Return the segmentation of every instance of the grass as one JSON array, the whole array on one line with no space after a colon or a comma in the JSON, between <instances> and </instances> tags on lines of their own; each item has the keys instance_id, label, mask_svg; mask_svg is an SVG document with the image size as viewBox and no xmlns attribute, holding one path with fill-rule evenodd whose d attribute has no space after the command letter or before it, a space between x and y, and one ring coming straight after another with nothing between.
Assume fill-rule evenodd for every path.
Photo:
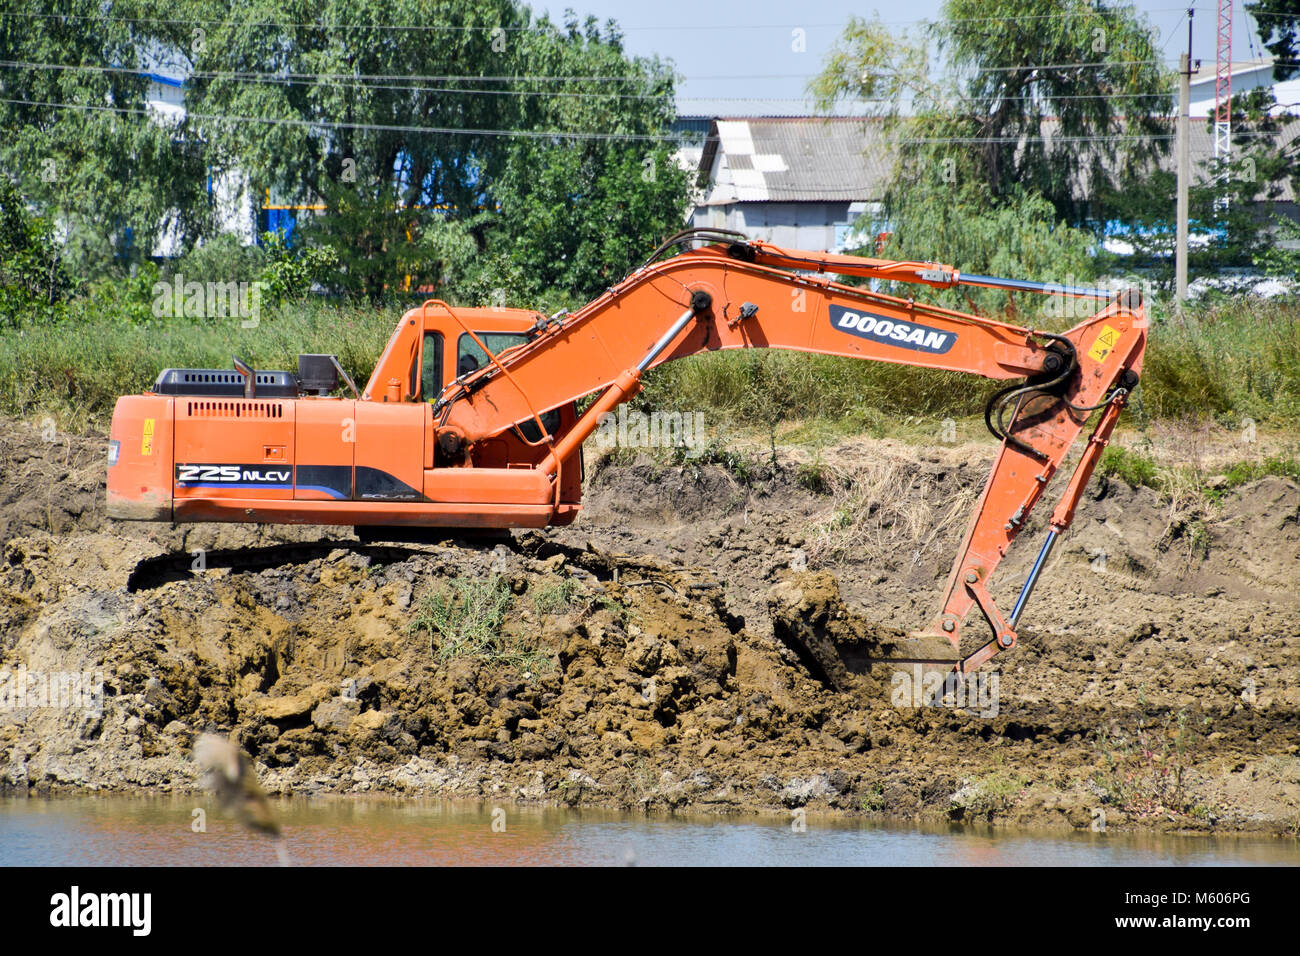
<instances>
[{"instance_id":1,"label":"grass","mask_svg":"<svg viewBox=\"0 0 1300 956\"><path fill-rule=\"evenodd\" d=\"M796 468L795 475L797 483L812 493L822 495L830 494L834 488L835 480L832 470L817 457L810 461L799 464Z\"/></svg>"},{"instance_id":2,"label":"grass","mask_svg":"<svg viewBox=\"0 0 1300 956\"><path fill-rule=\"evenodd\" d=\"M1300 418L1300 322L1295 301L1240 299L1188 310L1183 318L1157 316L1153 319L1147 360L1144 367L1141 400L1147 413L1157 418L1215 417L1233 427L1243 418L1292 422Z\"/></svg>"},{"instance_id":3,"label":"grass","mask_svg":"<svg viewBox=\"0 0 1300 956\"><path fill-rule=\"evenodd\" d=\"M881 813L885 809L884 786L878 783L870 787L860 798L859 807L862 812L870 814Z\"/></svg>"},{"instance_id":4,"label":"grass","mask_svg":"<svg viewBox=\"0 0 1300 956\"><path fill-rule=\"evenodd\" d=\"M1212 535L1207 521L1233 490L1261 478L1272 475L1300 481L1300 462L1291 452L1223 462L1224 448L1218 451L1220 458L1216 466L1211 468L1205 459L1208 450L1197 447L1201 440L1201 430L1190 428L1180 435L1180 447L1166 460L1158 461L1141 451L1150 445L1148 439L1140 439L1135 449L1112 444L1105 450L1097 468L1097 474L1113 480L1121 480L1135 487L1149 487L1157 490L1164 513L1165 524L1156 544L1159 550L1181 555L1189 567L1208 557L1211 549ZM1293 441L1284 439L1284 449L1295 448ZM1230 447L1225 454L1234 455Z\"/></svg>"},{"instance_id":5,"label":"grass","mask_svg":"<svg viewBox=\"0 0 1300 956\"><path fill-rule=\"evenodd\" d=\"M713 424L762 423L770 413L775 394L787 417L835 430L837 422L857 433L881 434L919 420L962 419L979 415L997 384L965 375L837 357L756 351L717 352L663 365L647 377L645 400L656 408L705 411ZM1242 299L1190 307L1182 317L1154 313L1142 381L1134 400L1136 417L1164 419L1213 419L1234 427L1243 419L1293 423L1300 420L1300 325L1295 301Z\"/></svg>"},{"instance_id":6,"label":"grass","mask_svg":"<svg viewBox=\"0 0 1300 956\"><path fill-rule=\"evenodd\" d=\"M1267 458L1261 462L1242 461L1233 465L1225 474L1219 488L1229 490L1266 476L1278 476L1300 480L1300 461L1290 457L1277 456Z\"/></svg>"},{"instance_id":7,"label":"grass","mask_svg":"<svg viewBox=\"0 0 1300 956\"><path fill-rule=\"evenodd\" d=\"M571 578L565 578L529 587L529 592L535 612L540 615L557 614L569 609L573 604L581 589L577 581Z\"/></svg>"},{"instance_id":8,"label":"grass","mask_svg":"<svg viewBox=\"0 0 1300 956\"><path fill-rule=\"evenodd\" d=\"M827 480L830 500L824 516L809 523L804 540L809 562L850 559L888 566L895 562L910 562L918 566L934 554L946 537L964 525L979 488L939 484L935 477L917 471L905 457L881 456L868 461L848 475Z\"/></svg>"},{"instance_id":9,"label":"grass","mask_svg":"<svg viewBox=\"0 0 1300 956\"><path fill-rule=\"evenodd\" d=\"M1156 462L1138 452L1111 445L1104 451L1095 472L1102 477L1121 479L1134 487L1150 487L1159 489L1162 483L1159 469Z\"/></svg>"},{"instance_id":10,"label":"grass","mask_svg":"<svg viewBox=\"0 0 1300 956\"><path fill-rule=\"evenodd\" d=\"M0 329L0 411L22 418L48 412L70 429L107 426L118 395L144 391L166 367L230 368L232 355L238 355L256 368L296 371L299 352L335 353L346 370L363 387L396 323L399 306L390 311L313 300L264 309L255 328L243 328L239 319L163 319L140 324L101 314L87 314L77 322Z\"/></svg>"},{"instance_id":11,"label":"grass","mask_svg":"<svg viewBox=\"0 0 1300 956\"><path fill-rule=\"evenodd\" d=\"M298 352L332 352L360 385L366 381L404 306L377 307L312 299L265 307L256 328L243 328L238 319L137 319L109 298L72 304L65 321L50 326L22 320L0 329L0 412L23 417L48 410L68 427L106 426L117 396L145 389L164 367L228 367L233 353L261 369L295 369ZM941 441L940 426L950 419L963 438L998 384L962 374L828 356L762 349L707 353L660 366L648 374L638 404L665 411L703 412L710 433L724 436L706 458L727 456L725 437L738 429L760 432L769 451L780 429L797 422L781 439L821 445L853 433ZM1154 314L1142 382L1126 417L1143 425L1156 420L1212 420L1236 429L1244 421L1290 425L1300 422L1300 323L1295 302L1242 299L1190 308L1184 318Z\"/></svg>"},{"instance_id":12,"label":"grass","mask_svg":"<svg viewBox=\"0 0 1300 956\"><path fill-rule=\"evenodd\" d=\"M753 455L732 447L727 447L721 440L713 439L706 443L703 447L690 450L678 447L671 450L670 460L672 464L685 467L690 477L697 479L702 468L707 465L717 465L729 473L742 485L750 483L756 476L758 463Z\"/></svg>"},{"instance_id":13,"label":"grass","mask_svg":"<svg viewBox=\"0 0 1300 956\"><path fill-rule=\"evenodd\" d=\"M855 431L874 431L881 423L881 417L932 415L958 417L979 414L996 384L953 372L939 372L907 366L865 362L849 358L778 351L753 350L709 353L687 361L668 363L647 376L645 401L657 408L685 411L702 410L713 424L740 423L752 426L775 418L845 422Z\"/></svg>"},{"instance_id":14,"label":"grass","mask_svg":"<svg viewBox=\"0 0 1300 956\"><path fill-rule=\"evenodd\" d=\"M953 802L954 809L960 809L961 815L975 819L991 819L1011 808L1024 793L1029 783L1024 777L1004 769L991 772L963 787L954 795Z\"/></svg>"},{"instance_id":15,"label":"grass","mask_svg":"<svg viewBox=\"0 0 1300 956\"><path fill-rule=\"evenodd\" d=\"M458 576L429 592L417 606L416 614L408 626L410 632L425 630L431 634L437 660L443 662L460 658L475 658L490 663L503 663L525 671L541 673L547 670L552 659L549 654L524 638L507 634L505 620L514 599L504 576L494 574L484 578Z\"/></svg>"},{"instance_id":16,"label":"grass","mask_svg":"<svg viewBox=\"0 0 1300 956\"><path fill-rule=\"evenodd\" d=\"M1263 477L1276 476L1300 481L1300 461L1289 455L1273 455L1257 460L1241 459L1227 466L1221 474L1207 475L1202 467L1195 465L1173 466L1163 465L1140 451L1111 444L1103 454L1095 471L1099 476L1122 480L1134 487L1150 487L1163 493L1166 497L1175 496L1181 492L1202 495L1210 501L1218 502L1230 491Z\"/></svg>"}]
</instances>

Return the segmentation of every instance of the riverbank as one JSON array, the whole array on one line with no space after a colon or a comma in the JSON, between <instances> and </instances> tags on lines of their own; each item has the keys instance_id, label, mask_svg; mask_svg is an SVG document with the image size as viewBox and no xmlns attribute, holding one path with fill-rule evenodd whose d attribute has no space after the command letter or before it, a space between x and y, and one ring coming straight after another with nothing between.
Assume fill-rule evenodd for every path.
<instances>
[{"instance_id":1,"label":"riverbank","mask_svg":"<svg viewBox=\"0 0 1300 956\"><path fill-rule=\"evenodd\" d=\"M872 439L848 440L817 454L817 481L795 451L767 470L645 460L591 469L587 510L573 528L488 542L362 546L343 529L119 524L102 516L102 436L43 436L37 427L4 423L0 666L36 673L103 673L102 712L54 707L0 712L0 789L13 794L190 792L197 784L187 753L199 731L235 732L273 794L380 793L645 812L805 813L1056 828L1295 834L1300 828L1300 594L1300 486L1270 475L1193 503L1115 479L1095 482L1036 594L1016 648L998 658L982 695L953 707L910 707L892 670L850 674L836 690L781 638L802 622L837 642L876 642L927 622L992 452L988 442L927 446ZM1008 607L1036 550L1039 528L1031 527L999 574L993 595Z\"/></svg>"}]
</instances>

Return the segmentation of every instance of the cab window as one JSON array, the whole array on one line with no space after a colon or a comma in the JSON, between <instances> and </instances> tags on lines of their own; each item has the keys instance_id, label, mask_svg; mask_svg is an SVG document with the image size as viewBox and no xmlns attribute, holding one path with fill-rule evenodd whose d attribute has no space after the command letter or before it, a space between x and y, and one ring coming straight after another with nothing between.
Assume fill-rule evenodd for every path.
<instances>
[{"instance_id":1,"label":"cab window","mask_svg":"<svg viewBox=\"0 0 1300 956\"><path fill-rule=\"evenodd\" d=\"M478 369L488 363L488 356L471 335L464 333L458 339L456 373L457 377L465 375ZM520 333L498 333L476 332L479 339L495 355L510 347L527 342L527 335Z\"/></svg>"},{"instance_id":2,"label":"cab window","mask_svg":"<svg viewBox=\"0 0 1300 956\"><path fill-rule=\"evenodd\" d=\"M469 334L463 332L458 341L456 373L457 377L469 374L487 363L488 357ZM491 333L477 332L477 336L495 356L507 348L528 342L528 335L521 333ZM542 437L536 422L531 419L520 424L518 430L528 442L538 442ZM561 423L559 409L544 413L540 417L548 432L554 436Z\"/></svg>"}]
</instances>

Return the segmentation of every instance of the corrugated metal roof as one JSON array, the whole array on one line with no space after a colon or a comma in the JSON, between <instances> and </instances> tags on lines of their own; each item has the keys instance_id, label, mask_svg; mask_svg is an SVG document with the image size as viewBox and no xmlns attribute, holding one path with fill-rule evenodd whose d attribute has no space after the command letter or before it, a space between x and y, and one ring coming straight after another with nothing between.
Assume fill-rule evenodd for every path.
<instances>
[{"instance_id":1,"label":"corrugated metal roof","mask_svg":"<svg viewBox=\"0 0 1300 956\"><path fill-rule=\"evenodd\" d=\"M1195 179L1200 171L1202 163L1210 161L1214 154L1214 138L1212 130L1208 129L1205 119L1192 119L1189 124L1189 156ZM1280 153L1300 139L1300 120L1295 120L1283 125L1267 139L1275 151ZM1290 177L1284 177L1274 185L1276 191L1270 191L1268 198L1281 202L1296 202L1296 194ZM1172 147L1170 154L1162 160L1162 167L1171 171L1176 170ZM1242 150L1242 144L1234 143L1234 150ZM1252 136L1251 142L1258 141Z\"/></svg>"},{"instance_id":2,"label":"corrugated metal roof","mask_svg":"<svg viewBox=\"0 0 1300 956\"><path fill-rule=\"evenodd\" d=\"M700 185L710 187L704 205L752 201L780 202L871 201L881 199L892 160L882 142L880 122L853 117L804 117L790 118L755 117L719 118L712 123L700 166Z\"/></svg>"},{"instance_id":3,"label":"corrugated metal roof","mask_svg":"<svg viewBox=\"0 0 1300 956\"><path fill-rule=\"evenodd\" d=\"M881 120L852 117L716 117L711 125L698 168L697 186L706 191L701 205L720 205L738 202L841 202L880 201L893 164L893 151L885 141ZM1195 177L1213 154L1213 135L1203 119L1191 121L1189 150ZM1283 124L1271 137L1278 151L1293 145L1300 137L1300 119ZM1278 183L1270 198L1283 202L1298 201L1292 183L1287 179ZM1083 196L1089 191L1083 174L1087 164L1080 164L1075 190ZM1174 170L1173 142L1159 162L1162 169ZM1049 139L1060 129L1055 119L1045 120L1042 134Z\"/></svg>"}]
</instances>

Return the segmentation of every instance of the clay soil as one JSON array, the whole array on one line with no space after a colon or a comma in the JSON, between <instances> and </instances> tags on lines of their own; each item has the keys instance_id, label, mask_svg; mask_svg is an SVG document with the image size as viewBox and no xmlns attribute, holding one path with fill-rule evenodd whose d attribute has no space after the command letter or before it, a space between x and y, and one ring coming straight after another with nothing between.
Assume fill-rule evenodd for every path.
<instances>
[{"instance_id":1,"label":"clay soil","mask_svg":"<svg viewBox=\"0 0 1300 956\"><path fill-rule=\"evenodd\" d=\"M716 464L589 463L587 509L573 527L485 540L360 544L348 528L124 524L103 516L104 436L45 436L25 422L0 422L0 671L100 673L103 710L49 707L0 709L0 791L38 795L73 791L184 792L197 786L192 740L204 730L235 734L271 793L372 792L658 811L727 813L812 812L1055 827L1269 832L1293 837L1300 828L1300 486L1268 477L1208 499L1170 498L1117 481L1095 480L1021 622L1021 640L958 698L936 699L928 670L865 663L929 621L993 451L990 443L931 448L857 438L801 464L794 453L739 475ZM502 624L486 646L456 645L431 612L441 595L463 604L469 583L496 601ZM997 574L993 596L1009 609L1041 541L1041 513Z\"/></svg>"}]
</instances>

